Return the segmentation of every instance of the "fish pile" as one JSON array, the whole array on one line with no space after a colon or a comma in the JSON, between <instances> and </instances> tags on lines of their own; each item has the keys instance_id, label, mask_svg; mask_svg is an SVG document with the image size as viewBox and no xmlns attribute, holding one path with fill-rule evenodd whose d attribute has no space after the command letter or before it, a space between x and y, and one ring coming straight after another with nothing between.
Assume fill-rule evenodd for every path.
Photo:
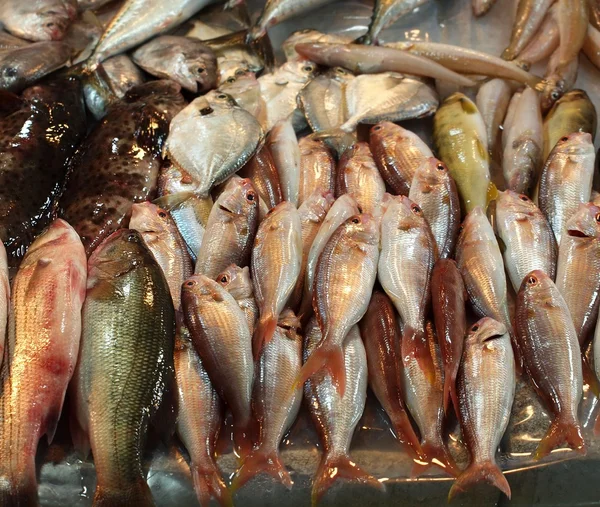
<instances>
[{"instance_id":1,"label":"fish pile","mask_svg":"<svg viewBox=\"0 0 600 507\"><path fill-rule=\"evenodd\" d=\"M384 490L384 485L350 458L351 443L370 388L385 412L395 436L415 463L415 475L434 465L455 479L448 498L486 481L510 497L510 488L495 455L509 423L518 378L530 382L551 415L547 432L532 453L536 460L565 445L584 454L586 447L577 413L585 383L600 397L600 180L595 173L596 109L584 90L573 89L580 49L598 66L600 62L600 3L586 0L520 0L510 44L502 57L439 42L397 41L380 45L382 30L427 0L376 0L368 32L356 41L310 29L292 33L282 47L286 60L276 66L268 31L279 22L330 2L326 0L268 0L254 24L243 2L235 0L206 9L209 0L124 1L117 5L101 0L3 0L0 11L0 169L0 506L37 505L36 450L44 434L51 443L67 396L72 443L84 458L92 453L97 477L94 506L154 505L142 461L150 428L164 439L176 439L184 446L199 503L230 505L236 491L262 472L291 489L294 480L278 452L280 443L295 422L304 403L317 430L323 454L311 488L315 505L339 478ZM222 476L215 451L228 413L232 421L232 443L239 465L230 482ZM457 420L471 460L462 471L447 444L447 425ZM430 117L433 136L405 129L399 122ZM544 78L528 72L532 64L550 58ZM483 15L495 2L473 0L474 14ZM445 97L438 85L444 82L457 90Z\"/></svg>"}]
</instances>

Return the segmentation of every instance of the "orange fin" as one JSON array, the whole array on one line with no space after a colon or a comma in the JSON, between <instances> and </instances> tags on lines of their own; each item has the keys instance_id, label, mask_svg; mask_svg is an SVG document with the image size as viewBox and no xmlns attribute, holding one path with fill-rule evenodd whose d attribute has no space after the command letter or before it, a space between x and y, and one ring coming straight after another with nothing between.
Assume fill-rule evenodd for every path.
<instances>
[{"instance_id":1,"label":"orange fin","mask_svg":"<svg viewBox=\"0 0 600 507\"><path fill-rule=\"evenodd\" d=\"M597 377L586 356L582 354L582 368L583 378L584 382L588 384L592 392L596 397L600 397L600 383Z\"/></svg>"},{"instance_id":2,"label":"orange fin","mask_svg":"<svg viewBox=\"0 0 600 507\"><path fill-rule=\"evenodd\" d=\"M471 463L468 467L457 479L450 490L448 497L449 503L457 493L466 491L478 483L485 482L497 488L505 494L510 500L511 496L511 489L504 475L496 463L492 462L486 462L482 463Z\"/></svg>"},{"instance_id":3,"label":"orange fin","mask_svg":"<svg viewBox=\"0 0 600 507\"><path fill-rule=\"evenodd\" d=\"M280 482L288 489L292 488L293 482L284 464L283 464L277 451L266 453L259 448L254 450L247 456L242 465L237 471L231 485L232 491L236 491L252 478L262 473L269 474Z\"/></svg>"},{"instance_id":4,"label":"orange fin","mask_svg":"<svg viewBox=\"0 0 600 507\"><path fill-rule=\"evenodd\" d=\"M423 456L423 451L419 440L405 410L403 410L396 413L392 419L390 416L390 419L398 440L404 444L408 452L414 457L419 458Z\"/></svg>"},{"instance_id":5,"label":"orange fin","mask_svg":"<svg viewBox=\"0 0 600 507\"><path fill-rule=\"evenodd\" d=\"M234 446L235 452L242 462L251 452L253 447L252 434L250 424L247 426L236 425L234 420L233 430L233 434Z\"/></svg>"},{"instance_id":6,"label":"orange fin","mask_svg":"<svg viewBox=\"0 0 600 507\"><path fill-rule=\"evenodd\" d=\"M436 445L427 442L422 445L422 449L424 458L424 462L415 462L412 472L412 476L416 477L422 474L432 466L436 466L443 470L451 476L456 477L460 474L460 470L456 464L448 449L443 443Z\"/></svg>"},{"instance_id":7,"label":"orange fin","mask_svg":"<svg viewBox=\"0 0 600 507\"><path fill-rule=\"evenodd\" d=\"M426 334L424 330L418 331L409 325L405 325L402 336L401 348L403 357L409 356L414 357L430 383L434 385L436 376L435 367Z\"/></svg>"},{"instance_id":8,"label":"orange fin","mask_svg":"<svg viewBox=\"0 0 600 507\"><path fill-rule=\"evenodd\" d=\"M275 334L277 323L277 319L272 315L266 315L265 317L261 316L256 325L253 336L253 349L254 361L258 360L263 349L271 340Z\"/></svg>"},{"instance_id":9,"label":"orange fin","mask_svg":"<svg viewBox=\"0 0 600 507\"><path fill-rule=\"evenodd\" d=\"M137 482L133 483L128 489L113 490L97 485L93 502L94 507L127 507L134 505L137 507L154 507L154 503L149 486L144 479L140 478Z\"/></svg>"},{"instance_id":10,"label":"orange fin","mask_svg":"<svg viewBox=\"0 0 600 507\"><path fill-rule=\"evenodd\" d=\"M559 414L552 422L547 432L540 442L534 455L534 459L538 460L546 456L554 449L565 441L572 449L584 454L586 453L585 443L581 433L581 429L579 423L575 420L565 418L561 419Z\"/></svg>"},{"instance_id":11,"label":"orange fin","mask_svg":"<svg viewBox=\"0 0 600 507\"><path fill-rule=\"evenodd\" d=\"M311 497L313 507L319 502L322 497L338 478L344 478L350 481L368 485L385 492L385 485L379 482L376 478L362 470L358 465L351 461L347 455L339 456L331 456L325 455L322 459L314 479Z\"/></svg>"},{"instance_id":12,"label":"orange fin","mask_svg":"<svg viewBox=\"0 0 600 507\"><path fill-rule=\"evenodd\" d=\"M297 382L294 386L294 390L300 385L302 385L311 377L320 371L324 368L328 370L339 394L342 398L345 392L346 378L345 372L344 353L341 346L329 346L324 339L315 349L304 364L299 374Z\"/></svg>"},{"instance_id":13,"label":"orange fin","mask_svg":"<svg viewBox=\"0 0 600 507\"><path fill-rule=\"evenodd\" d=\"M211 497L216 499L223 507L232 507L233 503L231 494L221 476L217 467L213 464L209 467L201 468L192 464L191 469L192 478L196 495L201 506L209 506Z\"/></svg>"},{"instance_id":14,"label":"orange fin","mask_svg":"<svg viewBox=\"0 0 600 507\"><path fill-rule=\"evenodd\" d=\"M458 396L456 384L457 369L452 366L446 369L444 376L444 392L443 396L444 404L444 414L448 417L448 410L451 401L457 418L458 420L460 416L459 411Z\"/></svg>"}]
</instances>

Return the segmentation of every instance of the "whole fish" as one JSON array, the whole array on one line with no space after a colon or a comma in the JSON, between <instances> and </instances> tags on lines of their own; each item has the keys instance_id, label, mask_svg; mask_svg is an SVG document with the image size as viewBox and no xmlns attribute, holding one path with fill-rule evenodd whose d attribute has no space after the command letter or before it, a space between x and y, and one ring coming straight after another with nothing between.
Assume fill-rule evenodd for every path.
<instances>
[{"instance_id":1,"label":"whole fish","mask_svg":"<svg viewBox=\"0 0 600 507\"><path fill-rule=\"evenodd\" d=\"M0 53L0 90L19 92L48 74L64 66L69 60L71 53L69 46L62 42L49 41L33 43L23 47Z\"/></svg>"},{"instance_id":2,"label":"whole fish","mask_svg":"<svg viewBox=\"0 0 600 507\"><path fill-rule=\"evenodd\" d=\"M184 100L180 92L180 86L172 81L151 81L130 89L123 100L111 108L106 116L88 135L69 164L70 177L60 202L61 214L80 234L88 255L109 235L118 228L126 225L133 204L152 198L155 192L160 164L160 151L167 134L168 122L183 106Z\"/></svg>"},{"instance_id":3,"label":"whole fish","mask_svg":"<svg viewBox=\"0 0 600 507\"><path fill-rule=\"evenodd\" d=\"M273 126L267 138L266 144L270 151L279 176L283 199L297 206L299 199L301 154L297 138L290 120L282 120Z\"/></svg>"},{"instance_id":4,"label":"whole fish","mask_svg":"<svg viewBox=\"0 0 600 507\"><path fill-rule=\"evenodd\" d=\"M145 71L159 78L171 79L178 83L185 89L197 94L205 92L216 87L217 81L217 67L216 56L210 48L200 41L188 37L163 35L158 37L143 45L132 53L133 61Z\"/></svg>"},{"instance_id":5,"label":"whole fish","mask_svg":"<svg viewBox=\"0 0 600 507\"><path fill-rule=\"evenodd\" d=\"M240 68L235 71L233 75L228 77L219 84L219 91L229 95L235 100L238 105L252 114L259 122L261 126L266 124L266 106L260 92L260 86L255 74L245 69Z\"/></svg>"},{"instance_id":6,"label":"whole fish","mask_svg":"<svg viewBox=\"0 0 600 507\"><path fill-rule=\"evenodd\" d=\"M361 210L374 216L378 210L385 191L385 183L378 169L368 143L362 142L354 145L346 151L340 160L338 170L336 182L336 195L352 194Z\"/></svg>"},{"instance_id":7,"label":"whole fish","mask_svg":"<svg viewBox=\"0 0 600 507\"><path fill-rule=\"evenodd\" d=\"M328 241L319 257L314 276L313 291L313 307L323 336L322 340L305 363L299 377L300 384L322 371L328 371L340 397L344 397L347 382L344 366L344 353L343 346L346 336L354 325L359 322L366 312L377 275L377 264L379 256L379 227L377 222L370 214L359 214L350 218L337 228ZM341 293L346 297L340 298Z\"/></svg>"},{"instance_id":8,"label":"whole fish","mask_svg":"<svg viewBox=\"0 0 600 507\"><path fill-rule=\"evenodd\" d=\"M479 206L486 209L488 201L488 195L491 190L486 126L475 104L462 93L455 93L444 101L434 118L434 140L438 156L449 168L450 174L455 181L460 195L463 211L467 213Z\"/></svg>"},{"instance_id":9,"label":"whole fish","mask_svg":"<svg viewBox=\"0 0 600 507\"><path fill-rule=\"evenodd\" d=\"M133 230L121 229L108 237L89 259L87 292L83 308L81 348L73 388L75 412L71 427L82 441L89 437L97 475L97 484L93 505L126 505L134 501L143 505L153 505L151 494L144 476L142 458L148 424L165 400L165 391L173 379L173 354L175 329L173 304L167 283L159 265L146 247L140 234ZM133 370L137 375L131 376Z\"/></svg>"},{"instance_id":10,"label":"whole fish","mask_svg":"<svg viewBox=\"0 0 600 507\"><path fill-rule=\"evenodd\" d=\"M333 193L335 189L336 171L336 163L330 149L321 141L310 136L307 136L300 139L298 144L300 151L300 181L298 197L298 206L301 206L305 200L315 192L320 191L324 192L329 191Z\"/></svg>"},{"instance_id":11,"label":"whole fish","mask_svg":"<svg viewBox=\"0 0 600 507\"><path fill-rule=\"evenodd\" d=\"M282 49L287 61L303 59L303 57L297 53L295 46L300 43L316 43L320 42L333 43L348 43L352 41L352 37L339 33L323 33L309 27L308 29L303 29L292 32L282 44Z\"/></svg>"},{"instance_id":12,"label":"whole fish","mask_svg":"<svg viewBox=\"0 0 600 507\"><path fill-rule=\"evenodd\" d=\"M476 17L480 17L486 14L496 2L496 0L472 0L472 7L473 13Z\"/></svg>"},{"instance_id":13,"label":"whole fish","mask_svg":"<svg viewBox=\"0 0 600 507\"><path fill-rule=\"evenodd\" d=\"M253 350L255 360L259 358L261 351L270 341L275 331L279 317L291 295L301 270L302 262L302 228L300 216L295 206L287 201L283 201L274 208L261 223L258 229L252 250L251 271L256 301L259 308L260 316L253 337Z\"/></svg>"},{"instance_id":14,"label":"whole fish","mask_svg":"<svg viewBox=\"0 0 600 507\"><path fill-rule=\"evenodd\" d=\"M539 207L549 221L559 246L567 221L575 212L580 204L590 200L594 168L594 161L595 157L594 148L590 134L581 132L567 135L560 138L550 154L542 171L539 187Z\"/></svg>"},{"instance_id":15,"label":"whole fish","mask_svg":"<svg viewBox=\"0 0 600 507\"><path fill-rule=\"evenodd\" d=\"M10 286L8 260L6 250L3 243L0 240L0 367L3 361L9 309L10 301Z\"/></svg>"},{"instance_id":16,"label":"whole fish","mask_svg":"<svg viewBox=\"0 0 600 507\"><path fill-rule=\"evenodd\" d=\"M390 419L396 438L406 445L411 455L418 457L422 455L420 443L409 419L402 389L402 365L400 343L401 332L394 307L388 296L382 291L376 289L373 293L366 314L360 322L360 331L366 353L368 368L368 381L369 385Z\"/></svg>"},{"instance_id":17,"label":"whole fish","mask_svg":"<svg viewBox=\"0 0 600 507\"><path fill-rule=\"evenodd\" d=\"M585 38L587 34L588 20L588 0L557 0L557 19L560 37L558 67L565 67L574 59L578 58L578 55L584 43Z\"/></svg>"},{"instance_id":18,"label":"whole fish","mask_svg":"<svg viewBox=\"0 0 600 507\"><path fill-rule=\"evenodd\" d=\"M377 44L381 32L394 23L403 16L416 9L427 2L429 0L376 0L373 11L373 15L366 34L359 39L362 44Z\"/></svg>"},{"instance_id":19,"label":"whole fish","mask_svg":"<svg viewBox=\"0 0 600 507\"><path fill-rule=\"evenodd\" d=\"M206 197L213 186L223 182L243 166L257 150L263 140L263 132L257 120L247 111L238 106L231 97L223 93L214 91L197 98L174 117L170 124L169 133L163 149L163 156L168 157L171 161L182 173L181 183L188 191L193 191L202 197Z\"/></svg>"},{"instance_id":20,"label":"whole fish","mask_svg":"<svg viewBox=\"0 0 600 507\"><path fill-rule=\"evenodd\" d=\"M232 482L232 490L236 490L259 473L268 473L290 490L293 484L289 473L282 462L278 450L281 439L295 421L299 411L302 399L302 388L294 384L298 373L302 365L302 338L299 332L301 328L299 320L291 310L286 309L281 315L272 340L265 346L256 366L256 376L252 398L253 413L257 428L257 441L254 448L237 471Z\"/></svg>"},{"instance_id":21,"label":"whole fish","mask_svg":"<svg viewBox=\"0 0 600 507\"><path fill-rule=\"evenodd\" d=\"M234 177L229 180L225 188L213 206L208 220L195 267L195 274L203 274L212 279L231 264L236 264L242 267L248 265L252 248L258 225L259 198L250 180Z\"/></svg>"},{"instance_id":22,"label":"whole fish","mask_svg":"<svg viewBox=\"0 0 600 507\"><path fill-rule=\"evenodd\" d=\"M86 259L81 242L73 229L62 220L55 220L32 244L15 277L10 305L9 330L4 360L0 372L0 502L4 505L38 505L35 457L39 441L44 434L52 442L61 413L67 387L74 371L79 349L81 330L81 309L85 295L86 273ZM7 297L6 286L3 290L3 298ZM7 309L3 306L3 317Z\"/></svg>"},{"instance_id":23,"label":"whole fish","mask_svg":"<svg viewBox=\"0 0 600 507\"><path fill-rule=\"evenodd\" d=\"M548 10L541 25L535 35L518 55L515 61L524 68L529 68L534 64L549 58L559 46L560 38L559 29L557 21L558 9L558 4L554 3Z\"/></svg>"},{"instance_id":24,"label":"whole fish","mask_svg":"<svg viewBox=\"0 0 600 507\"><path fill-rule=\"evenodd\" d=\"M466 313L465 302L467 295L463 280L455 260L441 258L435 264L432 272L431 285L432 303L435 324L444 372L443 405L445 414L448 415L448 407L451 399L457 416L459 418L459 407L456 381L463 351L464 339L466 331Z\"/></svg>"},{"instance_id":25,"label":"whole fish","mask_svg":"<svg viewBox=\"0 0 600 507\"><path fill-rule=\"evenodd\" d=\"M432 157L422 164L415 172L408 197L420 207L431 229L440 258L452 258L460 224L460 218L461 214L459 196L456 186L445 164Z\"/></svg>"},{"instance_id":26,"label":"whole fish","mask_svg":"<svg viewBox=\"0 0 600 507\"><path fill-rule=\"evenodd\" d=\"M527 196L509 190L500 193L496 201L495 222L498 236L504 246L503 254L505 267L515 291L517 293L523 280L528 273L536 269L544 271L551 279L555 278L558 250L555 238L547 218L540 210Z\"/></svg>"},{"instance_id":27,"label":"whole fish","mask_svg":"<svg viewBox=\"0 0 600 507\"><path fill-rule=\"evenodd\" d=\"M492 79L481 86L477 94L476 101L477 108L480 112L486 126L488 150L493 153L494 149L497 145L498 137L500 133L500 127L506 114L511 96L511 89L507 81L502 79Z\"/></svg>"},{"instance_id":28,"label":"whole fish","mask_svg":"<svg viewBox=\"0 0 600 507\"><path fill-rule=\"evenodd\" d=\"M243 459L252 449L250 429L251 421L251 397L254 375L251 336L244 313L232 296L216 282L203 275L194 275L182 285L182 300L186 325L190 332L193 344L207 372L213 386L230 409L233 415L233 433L236 452Z\"/></svg>"},{"instance_id":29,"label":"whole fish","mask_svg":"<svg viewBox=\"0 0 600 507\"><path fill-rule=\"evenodd\" d=\"M526 276L518 293L515 318L517 334L524 357L527 370L537 392L551 410L554 417L546 434L540 442L534 455L534 459L540 459L548 454L561 443L565 442L578 452L585 453L585 446L577 414L583 387L581 354L576 332L567 306L560 292L549 277L540 270L534 270Z\"/></svg>"},{"instance_id":30,"label":"whole fish","mask_svg":"<svg viewBox=\"0 0 600 507\"><path fill-rule=\"evenodd\" d=\"M546 113L554 104L566 92L573 88L577 79L579 64L579 59L577 55L566 65L560 65L560 46L551 56L547 65L542 86L542 94L540 100L543 112Z\"/></svg>"},{"instance_id":31,"label":"whole fish","mask_svg":"<svg viewBox=\"0 0 600 507\"><path fill-rule=\"evenodd\" d=\"M6 248L10 267L15 267L33 240L50 222L66 173L66 163L72 157L79 142L86 133L85 109L81 96L81 88L77 82L69 80L34 86L26 90L21 99L8 94L3 99L3 108L11 104L10 110L0 118L0 215L2 219L0 225L0 237ZM61 135L49 135L53 132Z\"/></svg>"},{"instance_id":32,"label":"whole fish","mask_svg":"<svg viewBox=\"0 0 600 507\"><path fill-rule=\"evenodd\" d=\"M512 30L510 43L501 56L506 60L513 60L525 47L537 31L543 21L544 17L554 0L519 0L515 22Z\"/></svg>"},{"instance_id":33,"label":"whole fish","mask_svg":"<svg viewBox=\"0 0 600 507\"><path fill-rule=\"evenodd\" d=\"M217 283L227 290L227 291L236 301L244 313L251 335L254 331L255 324L258 318L258 308L255 301L252 281L250 277L250 271L248 266L241 268L233 263L216 277Z\"/></svg>"},{"instance_id":34,"label":"whole fish","mask_svg":"<svg viewBox=\"0 0 600 507\"><path fill-rule=\"evenodd\" d=\"M361 469L349 456L349 450L354 432L363 413L366 401L368 377L367 358L358 328L354 325L349 332L347 338L341 346L344 374L348 379L348 386L345 393L341 395L332 376L324 372L319 373L308 380L304 387L304 395L307 400L312 419L323 447L323 454L313 482L311 497L313 506L317 503L338 478L343 478L356 483L365 484L383 491L385 486L375 478ZM314 317L307 326L304 350L304 365L308 362L322 342L322 335L317 321Z\"/></svg>"},{"instance_id":35,"label":"whole fish","mask_svg":"<svg viewBox=\"0 0 600 507\"><path fill-rule=\"evenodd\" d=\"M518 193L527 194L534 186L537 180L539 172L543 163L542 152L543 148L542 115L537 91L527 87L522 93L510 128L507 133L507 140L503 155L503 170L507 188Z\"/></svg>"},{"instance_id":36,"label":"whole fish","mask_svg":"<svg viewBox=\"0 0 600 507\"><path fill-rule=\"evenodd\" d=\"M6 30L18 37L33 41L39 41L60 40L64 37L69 25L77 16L77 5L75 0L34 0L26 2L19 0L4 0L0 6L0 22Z\"/></svg>"},{"instance_id":37,"label":"whole fish","mask_svg":"<svg viewBox=\"0 0 600 507\"><path fill-rule=\"evenodd\" d=\"M433 155L429 147L414 133L390 122L383 122L371 128L369 142L374 159L385 182L395 195L408 195L416 170Z\"/></svg>"},{"instance_id":38,"label":"whole fish","mask_svg":"<svg viewBox=\"0 0 600 507\"><path fill-rule=\"evenodd\" d=\"M465 491L480 482L486 482L496 487L510 499L512 490L497 464L495 455L510 418L515 391L515 363L508 333L504 325L486 316L472 326L466 338L462 365L458 379L459 401L459 417L464 438L470 454L470 464L458 477L449 494L449 500L459 491Z\"/></svg>"}]
</instances>

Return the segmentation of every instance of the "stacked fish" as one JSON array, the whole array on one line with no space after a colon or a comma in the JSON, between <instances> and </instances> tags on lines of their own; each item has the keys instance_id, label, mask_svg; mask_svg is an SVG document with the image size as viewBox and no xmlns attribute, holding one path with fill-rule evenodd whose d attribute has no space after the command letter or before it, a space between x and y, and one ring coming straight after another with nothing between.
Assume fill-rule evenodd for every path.
<instances>
[{"instance_id":1,"label":"stacked fish","mask_svg":"<svg viewBox=\"0 0 600 507\"><path fill-rule=\"evenodd\" d=\"M598 2L521 0L510 46L502 57L439 43L410 41L372 47L386 26L425 2L376 0L371 26L359 42L309 29L291 34L282 47L287 61L276 68L267 32L275 24L327 1L269 0L253 26L241 1L197 15L209 1L179 0L152 3L127 0L114 11L101 0L3 0L0 18L6 30L0 41L0 274L0 505L37 505L35 456L40 437L53 438L68 390L70 431L76 448L86 457L92 451L97 475L95 506L154 505L141 462L150 425L163 437L176 433L186 450L199 503L231 504L233 492L262 472L291 488L294 483L279 454L279 444L297 418L303 399L318 431L324 453L312 484L315 504L339 477L383 489L383 485L349 458L352 436L364 410L368 385L387 414L394 434L417 464L415 474L434 464L456 478L449 496L488 481L510 497L510 488L494 457L510 418L517 377L530 380L554 418L534 454L539 460L563 444L586 452L577 413L585 382L600 395L600 198L594 192L596 110L584 90L572 90L580 48L594 61L596 33L586 24L596 18ZM228 487L216 462L216 448L227 410L233 419L233 445L240 465ZM445 425L457 417L471 461L461 472L446 444ZM397 122L433 116L433 147ZM548 74L543 80L523 69L551 54ZM39 84L32 84L71 59L81 62ZM434 83L450 83L461 90L441 99ZM475 1L474 10L482 14L493 2Z\"/></svg>"}]
</instances>

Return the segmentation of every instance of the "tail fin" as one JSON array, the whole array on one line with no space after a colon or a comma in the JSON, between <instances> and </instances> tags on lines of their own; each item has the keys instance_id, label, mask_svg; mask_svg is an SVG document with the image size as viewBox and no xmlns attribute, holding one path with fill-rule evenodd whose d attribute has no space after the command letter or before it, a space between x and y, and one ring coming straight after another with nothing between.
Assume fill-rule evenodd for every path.
<instances>
[{"instance_id":1,"label":"tail fin","mask_svg":"<svg viewBox=\"0 0 600 507\"><path fill-rule=\"evenodd\" d=\"M192 464L191 471L194 488L199 502L201 506L208 506L210 502L211 497L216 499L223 507L232 507L233 503L231 494L221 476L214 462L211 467L206 467L202 468Z\"/></svg>"},{"instance_id":2,"label":"tail fin","mask_svg":"<svg viewBox=\"0 0 600 507\"><path fill-rule=\"evenodd\" d=\"M588 384L592 392L596 397L600 397L600 383L596 375L594 370L590 364L586 356L582 354L582 368L583 378L584 382Z\"/></svg>"},{"instance_id":3,"label":"tail fin","mask_svg":"<svg viewBox=\"0 0 600 507\"><path fill-rule=\"evenodd\" d=\"M250 423L245 426L236 424L234 420L233 431L234 448L235 452L242 462L251 453L253 446L251 427Z\"/></svg>"},{"instance_id":4,"label":"tail fin","mask_svg":"<svg viewBox=\"0 0 600 507\"><path fill-rule=\"evenodd\" d=\"M579 423L573 419L562 416L562 418L560 413L552 422L547 432L540 442L534 455L534 459L538 460L546 456L554 449L565 441L572 449L584 454L586 453L585 443L581 433L581 429Z\"/></svg>"},{"instance_id":5,"label":"tail fin","mask_svg":"<svg viewBox=\"0 0 600 507\"><path fill-rule=\"evenodd\" d=\"M508 482L496 463L490 461L481 463L471 463L467 468L457 479L450 490L448 497L449 502L457 493L466 491L478 483L485 482L497 488L505 494L510 500L511 496L511 490Z\"/></svg>"},{"instance_id":6,"label":"tail fin","mask_svg":"<svg viewBox=\"0 0 600 507\"><path fill-rule=\"evenodd\" d=\"M0 473L0 505L4 507L35 507L39 505L37 485L35 478L35 470L33 470L33 476L18 482L14 482L12 477L8 474Z\"/></svg>"},{"instance_id":7,"label":"tail fin","mask_svg":"<svg viewBox=\"0 0 600 507\"><path fill-rule=\"evenodd\" d=\"M459 411L458 396L456 384L457 368L453 368L453 365L451 365L445 369L444 380L444 391L443 395L444 405L444 414L448 416L448 409L451 401L457 418L459 418Z\"/></svg>"},{"instance_id":8,"label":"tail fin","mask_svg":"<svg viewBox=\"0 0 600 507\"><path fill-rule=\"evenodd\" d=\"M423 330L418 331L409 325L405 325L403 330L401 346L402 357L414 357L424 374L431 384L435 384L436 376L435 367L426 334Z\"/></svg>"},{"instance_id":9,"label":"tail fin","mask_svg":"<svg viewBox=\"0 0 600 507\"><path fill-rule=\"evenodd\" d=\"M265 452L259 448L254 450L247 456L242 465L237 471L231 485L232 491L236 491L252 478L262 473L267 473L279 481L288 489L292 488L293 482L284 464L282 463L277 451Z\"/></svg>"},{"instance_id":10,"label":"tail fin","mask_svg":"<svg viewBox=\"0 0 600 507\"><path fill-rule=\"evenodd\" d=\"M275 334L277 323L277 318L271 314L264 315L266 316L261 316L256 325L253 336L253 349L254 361L258 360L263 349L271 340Z\"/></svg>"},{"instance_id":11,"label":"tail fin","mask_svg":"<svg viewBox=\"0 0 600 507\"><path fill-rule=\"evenodd\" d=\"M413 476L419 476L432 466L437 466L453 477L457 477L460 473L460 471L449 451L443 443L437 445L427 442L421 445L425 462L416 462L413 468Z\"/></svg>"},{"instance_id":12,"label":"tail fin","mask_svg":"<svg viewBox=\"0 0 600 507\"><path fill-rule=\"evenodd\" d=\"M154 502L148 485L144 479L140 478L137 482L133 483L127 490L114 490L97 485L93 503L93 507L127 507L133 505L140 507L154 507Z\"/></svg>"},{"instance_id":13,"label":"tail fin","mask_svg":"<svg viewBox=\"0 0 600 507\"><path fill-rule=\"evenodd\" d=\"M344 353L341 346L329 345L324 338L315 349L304 364L299 374L298 379L294 387L294 391L300 385L304 384L307 380L322 369L326 368L329 372L336 387L338 394L343 398L345 391L346 381L344 357Z\"/></svg>"},{"instance_id":14,"label":"tail fin","mask_svg":"<svg viewBox=\"0 0 600 507\"><path fill-rule=\"evenodd\" d=\"M382 491L385 491L385 485L379 482L376 478L362 470L358 465L351 461L347 455L337 456L330 456L325 454L322 459L313 481L313 485L311 497L312 505L315 506L326 492L338 478L343 478L353 482L369 485Z\"/></svg>"},{"instance_id":15,"label":"tail fin","mask_svg":"<svg viewBox=\"0 0 600 507\"><path fill-rule=\"evenodd\" d=\"M421 445L408 416L405 410L402 410L390 418L397 437L405 446L411 455L416 458L420 458L423 457L423 451Z\"/></svg>"}]
</instances>

